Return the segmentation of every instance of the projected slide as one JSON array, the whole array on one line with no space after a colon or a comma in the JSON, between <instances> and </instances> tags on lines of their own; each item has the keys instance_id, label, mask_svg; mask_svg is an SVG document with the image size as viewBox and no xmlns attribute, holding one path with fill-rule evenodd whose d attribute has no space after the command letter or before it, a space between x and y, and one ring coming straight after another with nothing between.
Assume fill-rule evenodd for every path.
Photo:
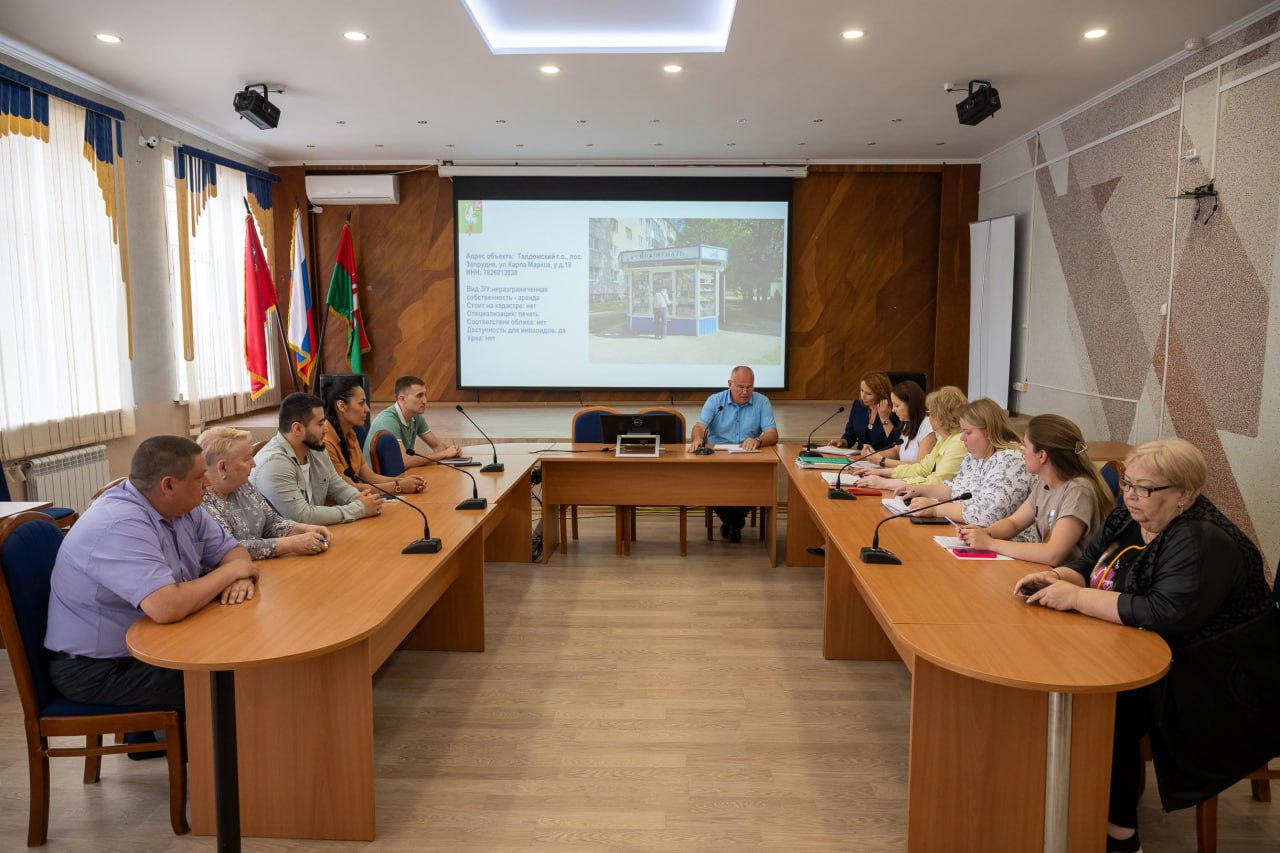
<instances>
[{"instance_id":1,"label":"projected slide","mask_svg":"<svg viewBox=\"0 0 1280 853\"><path fill-rule=\"evenodd\" d=\"M733 365L752 365L760 388L783 387L785 378L787 203L783 201L613 201L459 199L457 205L458 356L460 385L472 388L706 388L723 386Z\"/></svg>"}]
</instances>

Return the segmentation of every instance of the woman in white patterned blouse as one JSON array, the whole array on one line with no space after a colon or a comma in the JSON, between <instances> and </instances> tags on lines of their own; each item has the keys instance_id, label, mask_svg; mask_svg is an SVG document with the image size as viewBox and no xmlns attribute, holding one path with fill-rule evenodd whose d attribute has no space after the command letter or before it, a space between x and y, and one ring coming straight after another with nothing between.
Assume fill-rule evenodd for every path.
<instances>
[{"instance_id":1,"label":"woman in white patterned blouse","mask_svg":"<svg viewBox=\"0 0 1280 853\"><path fill-rule=\"evenodd\" d=\"M207 466L206 483L203 505L214 519L248 550L251 558L257 560L291 554L306 555L318 554L328 549L332 537L327 527L295 522L280 515L247 479L254 464L249 432L227 427L213 427L204 431L196 441L203 447Z\"/></svg>"},{"instance_id":2,"label":"woman in white patterned blouse","mask_svg":"<svg viewBox=\"0 0 1280 853\"><path fill-rule=\"evenodd\" d=\"M988 397L972 401L960 418L960 433L967 452L956 477L949 483L938 485L910 486L899 489L896 494L910 500L913 507L935 503L970 491L972 496L968 501L943 505L918 513L925 516L946 517L959 524L970 524L986 527L1012 514L1029 496L1036 479L1027 469L1021 450L1021 440L1002 408ZM1031 539L1035 534L1024 530L1013 538L1021 541Z\"/></svg>"}]
</instances>

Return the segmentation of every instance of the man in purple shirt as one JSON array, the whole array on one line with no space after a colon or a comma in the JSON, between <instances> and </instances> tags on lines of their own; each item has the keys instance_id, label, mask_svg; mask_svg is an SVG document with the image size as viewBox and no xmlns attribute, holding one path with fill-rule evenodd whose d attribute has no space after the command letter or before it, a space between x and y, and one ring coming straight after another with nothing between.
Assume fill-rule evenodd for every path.
<instances>
[{"instance_id":1,"label":"man in purple shirt","mask_svg":"<svg viewBox=\"0 0 1280 853\"><path fill-rule=\"evenodd\" d=\"M129 626L144 614L159 623L177 622L220 596L223 604L236 604L252 597L258 571L247 552L201 506L206 466L199 444L178 436L155 436L144 441L133 456L128 480L102 494L65 536L53 568L45 645L53 654L50 677L58 690L70 699L89 704L183 706L183 672L156 667L131 657L124 641Z\"/></svg>"}]
</instances>

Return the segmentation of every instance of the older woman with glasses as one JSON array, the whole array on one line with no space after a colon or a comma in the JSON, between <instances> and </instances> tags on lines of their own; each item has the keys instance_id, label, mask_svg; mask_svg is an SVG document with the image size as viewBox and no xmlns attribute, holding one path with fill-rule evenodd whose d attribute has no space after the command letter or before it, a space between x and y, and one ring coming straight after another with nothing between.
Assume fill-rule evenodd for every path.
<instances>
[{"instance_id":1,"label":"older woman with glasses","mask_svg":"<svg viewBox=\"0 0 1280 853\"><path fill-rule=\"evenodd\" d=\"M1246 535L1201 494L1207 475L1206 462L1197 448L1183 439L1165 439L1139 445L1125 461L1126 475L1120 480L1123 498L1079 558L1057 568L1023 576L1015 587L1028 602L1157 632L1169 643L1174 655L1169 673L1157 683L1117 695L1111 778L1107 851L1138 851L1137 806L1142 769L1138 743L1149 733L1162 802L1167 811L1187 807L1215 795L1280 752L1280 727L1275 726L1280 700L1275 672L1280 671L1280 613L1272 602L1259 551Z\"/></svg>"}]
</instances>

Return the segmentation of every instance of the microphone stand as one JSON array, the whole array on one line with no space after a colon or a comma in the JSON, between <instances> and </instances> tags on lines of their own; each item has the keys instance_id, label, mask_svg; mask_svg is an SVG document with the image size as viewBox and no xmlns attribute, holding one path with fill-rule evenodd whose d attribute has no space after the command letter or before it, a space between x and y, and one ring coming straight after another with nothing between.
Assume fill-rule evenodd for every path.
<instances>
[{"instance_id":1,"label":"microphone stand","mask_svg":"<svg viewBox=\"0 0 1280 853\"><path fill-rule=\"evenodd\" d=\"M918 513L928 509L950 503L968 500L972 498L971 492L966 492L959 495L938 503L890 516L878 523L873 533L873 540L870 547L863 547L860 552L860 558L863 563L872 564L883 564L902 565L902 559L886 549L880 549L878 541L879 528L889 521Z\"/></svg>"},{"instance_id":2,"label":"microphone stand","mask_svg":"<svg viewBox=\"0 0 1280 853\"><path fill-rule=\"evenodd\" d=\"M814 433L837 415L845 411L845 407L842 405L813 429L809 434L801 454L801 458L821 458L822 454L815 452L812 441Z\"/></svg>"},{"instance_id":3,"label":"microphone stand","mask_svg":"<svg viewBox=\"0 0 1280 853\"><path fill-rule=\"evenodd\" d=\"M422 517L424 525L423 537L410 543L402 550L401 554L435 554L441 550L442 544L440 539L431 537L427 518L424 512L413 504L406 501L401 497L385 490L375 484L363 479L356 475L352 468L348 467L344 472L347 477L355 481L368 485L389 498L403 503L411 508Z\"/></svg>"},{"instance_id":4,"label":"microphone stand","mask_svg":"<svg viewBox=\"0 0 1280 853\"><path fill-rule=\"evenodd\" d=\"M496 446L492 441L464 409L460 404L454 406L458 412L463 414L466 418L482 435L490 444L493 451L493 461L480 469L481 473L502 472L505 470L504 464L498 461Z\"/></svg>"},{"instance_id":5,"label":"microphone stand","mask_svg":"<svg viewBox=\"0 0 1280 853\"><path fill-rule=\"evenodd\" d=\"M723 410L724 406L720 405L711 419L711 423L707 423L703 438L704 444L700 446L693 451L694 455L711 455L715 452L711 448L707 447L705 443L709 436L710 427L714 420Z\"/></svg>"},{"instance_id":6,"label":"microphone stand","mask_svg":"<svg viewBox=\"0 0 1280 853\"><path fill-rule=\"evenodd\" d=\"M413 456L420 456L431 464L463 474L472 480L473 488L473 494L471 498L462 500L455 508L459 510L466 510L485 509L487 505L487 498L478 496L477 481L471 473L462 468L445 464L437 460L418 454L412 449L405 449L407 454Z\"/></svg>"},{"instance_id":7,"label":"microphone stand","mask_svg":"<svg viewBox=\"0 0 1280 853\"><path fill-rule=\"evenodd\" d=\"M830 500L855 500L857 496L843 490L841 486L841 477L844 471L859 461L861 461L877 451L871 450L856 458L852 459L838 470L835 482L828 492L826 497Z\"/></svg>"}]
</instances>

